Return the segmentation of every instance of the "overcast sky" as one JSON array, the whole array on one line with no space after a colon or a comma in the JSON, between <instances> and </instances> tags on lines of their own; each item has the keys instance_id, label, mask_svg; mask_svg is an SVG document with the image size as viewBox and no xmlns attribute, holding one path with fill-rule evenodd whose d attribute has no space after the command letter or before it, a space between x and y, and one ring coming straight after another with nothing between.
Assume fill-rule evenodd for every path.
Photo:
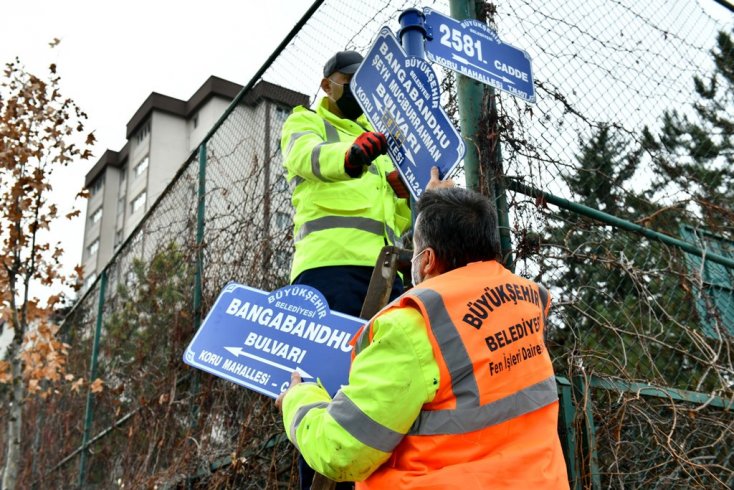
<instances>
[{"instance_id":1,"label":"overcast sky","mask_svg":"<svg viewBox=\"0 0 734 490\"><path fill-rule=\"evenodd\" d=\"M62 213L67 211L84 182L84 176L106 149L119 150L125 144L125 124L152 91L185 100L212 74L243 85L247 82L311 4L313 0L210 0L203 2L188 0L131 0L114 2L86 0L17 0L3 2L0 18L0 62L5 63L18 56L30 71L46 77L48 64L57 63L64 95L73 98L89 117L87 128L95 131L97 142L94 159L73 165L66 171L54 177L54 200L59 203ZM66 249L65 266L70 271L81 259L84 216L55 229L55 238L61 240ZM711 0L702 4L713 16L726 18L732 14ZM55 37L61 40L53 49L48 45ZM84 212L87 204L79 199L77 206Z\"/></svg>"},{"instance_id":2,"label":"overcast sky","mask_svg":"<svg viewBox=\"0 0 734 490\"><path fill-rule=\"evenodd\" d=\"M105 149L120 150L125 142L125 124L152 91L187 100L211 74L245 85L311 4L313 0L209 0L205 2L188 0L130 0L113 2L86 0L18 0L2 2L0 36L0 61L3 66L17 56L28 70L46 78L50 63L57 63L64 97L72 97L89 116L87 128L95 131L97 142L94 159L73 165L66 171L54 176L54 200L61 203L63 213L72 206L74 197L83 185L85 175ZM54 238L62 241L66 251L65 263L68 271L81 261L84 215L55 229ZM53 49L48 45L56 37L62 41ZM85 213L86 203L79 199L77 206Z\"/></svg>"}]
</instances>

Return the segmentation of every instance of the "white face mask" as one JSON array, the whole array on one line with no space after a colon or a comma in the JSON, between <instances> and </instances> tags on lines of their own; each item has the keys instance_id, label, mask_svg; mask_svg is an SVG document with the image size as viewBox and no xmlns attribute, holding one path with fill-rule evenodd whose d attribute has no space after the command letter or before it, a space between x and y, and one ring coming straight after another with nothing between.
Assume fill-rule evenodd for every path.
<instances>
[{"instance_id":1,"label":"white face mask","mask_svg":"<svg viewBox=\"0 0 734 490\"><path fill-rule=\"evenodd\" d=\"M420 272L420 266L416 267L416 264L413 262L428 249L424 249L416 255L411 258L411 279L413 286L416 286L424 280L419 276Z\"/></svg>"}]
</instances>

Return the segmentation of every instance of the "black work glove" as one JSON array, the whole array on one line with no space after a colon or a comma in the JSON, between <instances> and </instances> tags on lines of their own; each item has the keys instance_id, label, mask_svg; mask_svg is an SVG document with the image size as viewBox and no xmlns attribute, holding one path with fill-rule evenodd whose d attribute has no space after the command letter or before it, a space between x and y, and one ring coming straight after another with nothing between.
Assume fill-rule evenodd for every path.
<instances>
[{"instance_id":1,"label":"black work glove","mask_svg":"<svg viewBox=\"0 0 734 490\"><path fill-rule=\"evenodd\" d=\"M387 141L383 133L375 132L365 132L358 137L345 155L344 167L347 174L352 178L360 177L375 158L387 152Z\"/></svg>"}]
</instances>

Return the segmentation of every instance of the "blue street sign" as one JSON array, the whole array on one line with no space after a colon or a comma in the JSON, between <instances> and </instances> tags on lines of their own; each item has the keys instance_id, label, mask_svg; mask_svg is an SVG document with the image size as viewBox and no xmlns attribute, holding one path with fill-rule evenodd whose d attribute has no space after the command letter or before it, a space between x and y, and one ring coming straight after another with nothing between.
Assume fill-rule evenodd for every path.
<instances>
[{"instance_id":1,"label":"blue street sign","mask_svg":"<svg viewBox=\"0 0 734 490\"><path fill-rule=\"evenodd\" d=\"M414 197L419 198L430 179L430 169L435 165L443 179L459 162L464 157L465 148L460 136L441 106L439 81L429 62L421 59L407 56L389 28L383 27L359 68L352 78L351 89L375 130L385 134L388 142L388 153Z\"/></svg>"},{"instance_id":2,"label":"blue street sign","mask_svg":"<svg viewBox=\"0 0 734 490\"><path fill-rule=\"evenodd\" d=\"M428 8L424 8L425 24L428 34L425 45L425 52L429 59L450 69L521 98L525 101L535 103L535 98L531 61L527 52L502 42L494 31L485 24L474 19L459 21Z\"/></svg>"},{"instance_id":3,"label":"blue street sign","mask_svg":"<svg viewBox=\"0 0 734 490\"><path fill-rule=\"evenodd\" d=\"M352 348L349 342L365 321L330 310L327 303L320 291L307 286L291 285L269 293L231 282L223 289L214 305L186 350L183 359L185 363L265 395L275 398L288 387L292 371L299 371L304 381L316 382L317 378L332 396L347 382Z\"/></svg>"}]
</instances>

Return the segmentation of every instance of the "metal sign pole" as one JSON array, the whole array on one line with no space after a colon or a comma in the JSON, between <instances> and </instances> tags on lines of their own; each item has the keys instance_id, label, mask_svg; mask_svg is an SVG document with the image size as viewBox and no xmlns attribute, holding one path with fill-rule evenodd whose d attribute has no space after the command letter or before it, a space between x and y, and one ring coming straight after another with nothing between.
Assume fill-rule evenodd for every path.
<instances>
[{"instance_id":1,"label":"metal sign pole","mask_svg":"<svg viewBox=\"0 0 734 490\"><path fill-rule=\"evenodd\" d=\"M423 12L415 8L404 10L399 17L401 28L398 34L403 48L407 55L417 57L421 59L425 59L424 42L427 33L424 24L424 17ZM416 207L416 200L412 195L410 196L411 222L412 222L411 229L415 228L415 221L417 217L414 211Z\"/></svg>"}]
</instances>

